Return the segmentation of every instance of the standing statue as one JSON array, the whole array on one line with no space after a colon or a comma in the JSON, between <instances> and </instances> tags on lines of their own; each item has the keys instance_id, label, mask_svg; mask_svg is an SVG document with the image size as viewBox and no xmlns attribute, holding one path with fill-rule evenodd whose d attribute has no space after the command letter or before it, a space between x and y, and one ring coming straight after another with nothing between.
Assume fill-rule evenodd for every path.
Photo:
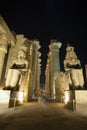
<instances>
[{"instance_id":1,"label":"standing statue","mask_svg":"<svg viewBox=\"0 0 87 130\"><path fill-rule=\"evenodd\" d=\"M77 57L77 56L74 50L74 47L68 44L66 50L66 56L64 60L64 68L66 72L68 72L69 75L70 85L75 87L76 89L79 88L83 88L84 82L83 74L80 61Z\"/></svg>"},{"instance_id":2,"label":"standing statue","mask_svg":"<svg viewBox=\"0 0 87 130\"><path fill-rule=\"evenodd\" d=\"M8 71L7 78L6 79L5 88L13 88L18 87L21 83L21 81L23 77L24 72L27 71L28 67L28 61L26 59L26 55L27 47L23 45L22 45L19 50L17 56L15 60L13 60L13 62L9 70Z\"/></svg>"}]
</instances>

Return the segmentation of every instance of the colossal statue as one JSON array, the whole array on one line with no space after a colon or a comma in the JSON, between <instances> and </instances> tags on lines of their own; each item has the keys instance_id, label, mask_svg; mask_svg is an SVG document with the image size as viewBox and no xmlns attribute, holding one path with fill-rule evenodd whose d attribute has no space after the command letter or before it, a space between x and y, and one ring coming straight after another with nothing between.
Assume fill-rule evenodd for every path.
<instances>
[{"instance_id":1,"label":"colossal statue","mask_svg":"<svg viewBox=\"0 0 87 130\"><path fill-rule=\"evenodd\" d=\"M5 88L9 88L7 87L13 88L18 86L16 85L20 85L21 83L21 81L23 77L24 72L27 71L28 65L28 61L26 59L26 55L27 47L23 45L21 46L20 47L20 48L18 52L17 56L15 60L13 60L13 62L9 70L8 71L7 78L6 79Z\"/></svg>"},{"instance_id":2,"label":"colossal statue","mask_svg":"<svg viewBox=\"0 0 87 130\"><path fill-rule=\"evenodd\" d=\"M64 67L65 71L72 70L72 68L75 69L80 69L81 68L81 64L79 59L77 57L75 52L74 51L74 47L73 47L68 44L66 50L66 56L64 62Z\"/></svg>"},{"instance_id":3,"label":"colossal statue","mask_svg":"<svg viewBox=\"0 0 87 130\"><path fill-rule=\"evenodd\" d=\"M83 88L84 82L83 74L80 61L77 57L77 56L74 50L74 47L68 44L66 50L66 56L64 60L64 67L65 71L67 71L69 75L70 85L71 85L77 88Z\"/></svg>"}]
</instances>

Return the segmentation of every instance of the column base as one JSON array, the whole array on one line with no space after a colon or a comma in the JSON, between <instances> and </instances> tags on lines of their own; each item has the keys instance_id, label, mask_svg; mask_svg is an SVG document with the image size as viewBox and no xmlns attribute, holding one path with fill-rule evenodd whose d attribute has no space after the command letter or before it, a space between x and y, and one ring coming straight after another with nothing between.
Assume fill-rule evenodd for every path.
<instances>
[{"instance_id":1,"label":"column base","mask_svg":"<svg viewBox=\"0 0 87 130\"><path fill-rule=\"evenodd\" d=\"M32 99L37 99L37 98L34 93L32 96Z\"/></svg>"},{"instance_id":2,"label":"column base","mask_svg":"<svg viewBox=\"0 0 87 130\"><path fill-rule=\"evenodd\" d=\"M50 99L54 99L52 100L56 99L56 97L54 94L53 97L52 95Z\"/></svg>"}]
</instances>

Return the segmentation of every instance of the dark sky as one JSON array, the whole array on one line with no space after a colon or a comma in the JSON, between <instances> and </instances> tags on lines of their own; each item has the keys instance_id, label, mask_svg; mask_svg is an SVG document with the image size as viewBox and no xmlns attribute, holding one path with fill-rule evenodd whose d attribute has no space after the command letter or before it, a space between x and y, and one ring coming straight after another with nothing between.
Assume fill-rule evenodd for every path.
<instances>
[{"instance_id":1,"label":"dark sky","mask_svg":"<svg viewBox=\"0 0 87 130\"><path fill-rule=\"evenodd\" d=\"M86 46L87 42L87 12L85 0L35 0L21 1L15 0L13 1L9 0L9 2L5 0L6 1L3 0L3 3L0 2L0 12L2 16L11 30L13 30L17 33L15 34L25 34L25 37L27 37L30 39L36 38L40 40L41 47L40 51L42 52L42 72L41 81L43 84L44 80L44 74L47 57L48 47L49 44L51 39L57 39L57 40L62 42L62 46L60 50L60 56L61 66L61 70L63 70L63 60L65 56L65 52L66 44L69 43L75 47L75 52L76 50L77 55L81 61L82 65L83 68L86 63L87 63L87 53L86 55L87 50Z\"/></svg>"}]
</instances>

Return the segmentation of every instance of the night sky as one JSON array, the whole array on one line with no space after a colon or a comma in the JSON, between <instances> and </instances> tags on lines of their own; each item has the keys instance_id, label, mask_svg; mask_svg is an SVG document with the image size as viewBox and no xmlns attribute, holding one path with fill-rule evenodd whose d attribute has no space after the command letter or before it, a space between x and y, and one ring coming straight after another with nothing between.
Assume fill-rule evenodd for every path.
<instances>
[{"instance_id":1,"label":"night sky","mask_svg":"<svg viewBox=\"0 0 87 130\"><path fill-rule=\"evenodd\" d=\"M42 52L42 57L41 55L42 61L42 68L41 83L44 83L44 73L47 59L48 47L49 44L51 39L56 39L61 42L62 42L62 46L60 50L60 56L61 66L61 70L63 70L63 62L65 55L65 50L67 43L69 43L75 47L75 50L79 59L81 60L82 67L84 68L84 66L87 62L87 56L86 54L87 50L86 46L87 42L87 8L86 3L83 2L86 0L35 0L21 1L15 0L13 1L9 0L9 2L5 0L6 1L3 0L3 3L0 2L0 13L6 22L8 26L11 30L14 30L16 34L24 34L25 36L26 37L30 39L39 39L40 41L41 47L40 51Z\"/></svg>"}]
</instances>

